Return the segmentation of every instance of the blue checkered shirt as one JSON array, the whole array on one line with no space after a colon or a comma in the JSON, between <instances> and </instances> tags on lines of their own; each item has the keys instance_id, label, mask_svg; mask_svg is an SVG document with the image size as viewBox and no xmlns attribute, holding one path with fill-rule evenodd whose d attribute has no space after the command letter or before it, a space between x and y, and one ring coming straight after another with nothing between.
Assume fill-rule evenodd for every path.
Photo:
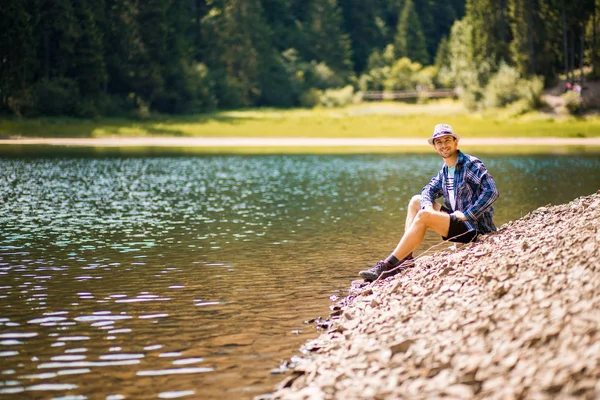
<instances>
[{"instance_id":1,"label":"blue checkered shirt","mask_svg":"<svg viewBox=\"0 0 600 400\"><path fill-rule=\"evenodd\" d=\"M489 173L483 163L477 158L458 151L458 157L456 165L454 183L456 199L456 210L462 211L467 219L465 222L469 230L476 230L481 233L488 233L496 230L493 220L494 211L492 204L499 196L493 177ZM436 198L443 196L445 207L452 210L449 199L449 195L446 185L446 179L449 168L444 164L443 168L430 181L422 190L421 197L421 207L432 205Z\"/></svg>"}]
</instances>

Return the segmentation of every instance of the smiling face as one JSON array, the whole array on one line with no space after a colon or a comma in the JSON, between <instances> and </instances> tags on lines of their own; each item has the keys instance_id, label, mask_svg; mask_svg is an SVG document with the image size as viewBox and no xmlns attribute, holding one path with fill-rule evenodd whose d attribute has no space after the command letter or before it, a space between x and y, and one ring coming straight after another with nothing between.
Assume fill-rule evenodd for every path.
<instances>
[{"instance_id":1,"label":"smiling face","mask_svg":"<svg viewBox=\"0 0 600 400\"><path fill-rule=\"evenodd\" d=\"M457 153L458 141L452 136L448 135L440 138L436 138L433 142L435 150L442 158L446 159L456 157Z\"/></svg>"}]
</instances>

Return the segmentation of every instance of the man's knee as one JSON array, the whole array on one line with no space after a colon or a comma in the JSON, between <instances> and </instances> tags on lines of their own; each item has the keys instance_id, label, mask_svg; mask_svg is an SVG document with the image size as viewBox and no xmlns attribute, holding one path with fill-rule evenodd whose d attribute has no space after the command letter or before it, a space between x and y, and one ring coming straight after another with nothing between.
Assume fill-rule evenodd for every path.
<instances>
[{"instance_id":1,"label":"man's knee","mask_svg":"<svg viewBox=\"0 0 600 400\"><path fill-rule=\"evenodd\" d=\"M427 225L428 223L431 219L432 211L429 209L420 209L417 213L415 218L415 222L422 224Z\"/></svg>"},{"instance_id":2,"label":"man's knee","mask_svg":"<svg viewBox=\"0 0 600 400\"><path fill-rule=\"evenodd\" d=\"M450 215L445 213L441 213L437 211L430 209L423 209L418 212L414 222L426 228L437 232L445 236L448 230L450 221Z\"/></svg>"},{"instance_id":3,"label":"man's knee","mask_svg":"<svg viewBox=\"0 0 600 400\"><path fill-rule=\"evenodd\" d=\"M420 200L421 202L421 196L419 195L414 195L409 202L409 208L412 209L420 209L421 205Z\"/></svg>"},{"instance_id":4,"label":"man's knee","mask_svg":"<svg viewBox=\"0 0 600 400\"><path fill-rule=\"evenodd\" d=\"M430 227L438 223L440 218L442 218L439 212L432 209L428 208L426 209L420 209L417 214L415 220L417 220L421 223L428 227Z\"/></svg>"}]
</instances>

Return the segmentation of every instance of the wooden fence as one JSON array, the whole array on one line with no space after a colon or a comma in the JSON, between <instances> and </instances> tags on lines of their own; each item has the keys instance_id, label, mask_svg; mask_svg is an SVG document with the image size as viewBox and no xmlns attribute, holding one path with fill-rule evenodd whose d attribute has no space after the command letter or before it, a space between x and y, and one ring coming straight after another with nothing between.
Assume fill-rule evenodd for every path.
<instances>
[{"instance_id":1,"label":"wooden fence","mask_svg":"<svg viewBox=\"0 0 600 400\"><path fill-rule=\"evenodd\" d=\"M412 99L421 97L432 98L457 97L456 89L436 89L434 90L424 90L416 91L418 90L396 91L371 91L363 92L362 96L364 100L393 100Z\"/></svg>"}]
</instances>

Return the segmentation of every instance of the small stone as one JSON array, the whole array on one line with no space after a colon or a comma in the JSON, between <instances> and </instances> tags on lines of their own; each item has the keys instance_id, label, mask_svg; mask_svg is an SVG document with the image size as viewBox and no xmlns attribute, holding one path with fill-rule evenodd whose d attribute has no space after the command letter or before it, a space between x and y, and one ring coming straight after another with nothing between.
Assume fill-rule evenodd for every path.
<instances>
[{"instance_id":1,"label":"small stone","mask_svg":"<svg viewBox=\"0 0 600 400\"><path fill-rule=\"evenodd\" d=\"M470 386L463 384L455 384L449 386L444 389L444 391L447 395L461 399L469 399L473 398L474 394L473 390Z\"/></svg>"},{"instance_id":2,"label":"small stone","mask_svg":"<svg viewBox=\"0 0 600 400\"><path fill-rule=\"evenodd\" d=\"M405 353L411 346L415 341L411 339L408 339L401 342L391 346L392 356L398 353Z\"/></svg>"}]
</instances>

